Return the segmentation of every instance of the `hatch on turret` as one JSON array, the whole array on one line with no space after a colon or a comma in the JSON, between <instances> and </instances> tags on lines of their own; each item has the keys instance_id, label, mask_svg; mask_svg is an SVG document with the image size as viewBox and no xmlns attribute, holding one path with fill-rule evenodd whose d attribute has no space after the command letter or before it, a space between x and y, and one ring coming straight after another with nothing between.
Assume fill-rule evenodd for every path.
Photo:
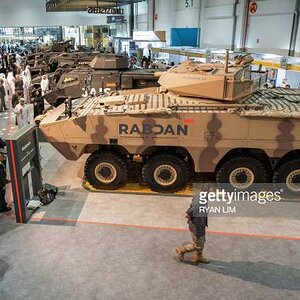
<instances>
[{"instance_id":1,"label":"hatch on turret","mask_svg":"<svg viewBox=\"0 0 300 300\"><path fill-rule=\"evenodd\" d=\"M127 69L129 65L129 62L127 57L119 55L105 54L101 54L100 56L96 56L90 63L89 65L94 69L102 69L109 70L107 69L116 70Z\"/></svg>"}]
</instances>

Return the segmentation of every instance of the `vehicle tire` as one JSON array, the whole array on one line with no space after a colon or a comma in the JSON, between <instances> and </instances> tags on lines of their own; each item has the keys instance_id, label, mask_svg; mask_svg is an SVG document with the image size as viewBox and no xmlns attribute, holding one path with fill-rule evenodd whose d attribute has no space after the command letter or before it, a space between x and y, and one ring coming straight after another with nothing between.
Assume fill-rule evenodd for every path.
<instances>
[{"instance_id":1,"label":"vehicle tire","mask_svg":"<svg viewBox=\"0 0 300 300\"><path fill-rule=\"evenodd\" d=\"M149 159L144 166L142 172L143 179L148 185L152 190L159 192L175 192L179 190L185 186L188 181L189 173L188 169L184 161L176 156L170 155L158 155Z\"/></svg>"},{"instance_id":2,"label":"vehicle tire","mask_svg":"<svg viewBox=\"0 0 300 300\"><path fill-rule=\"evenodd\" d=\"M281 189L283 190L283 194L286 195L291 196L300 195L300 159L295 159L285 163L277 168L274 172L273 180L276 189Z\"/></svg>"},{"instance_id":3,"label":"vehicle tire","mask_svg":"<svg viewBox=\"0 0 300 300\"><path fill-rule=\"evenodd\" d=\"M112 190L117 188L121 186L125 182L127 178L127 169L125 161L119 156L113 153L107 152L99 152L90 155L85 164L85 169L84 171L86 180L95 188L102 189Z\"/></svg>"},{"instance_id":4,"label":"vehicle tire","mask_svg":"<svg viewBox=\"0 0 300 300\"><path fill-rule=\"evenodd\" d=\"M216 172L216 180L219 185L223 183L228 184L228 183L232 186L230 187L240 190L251 188L256 183L266 183L268 178L267 170L264 164L260 161L250 156L239 156L228 160L221 165Z\"/></svg>"}]
</instances>

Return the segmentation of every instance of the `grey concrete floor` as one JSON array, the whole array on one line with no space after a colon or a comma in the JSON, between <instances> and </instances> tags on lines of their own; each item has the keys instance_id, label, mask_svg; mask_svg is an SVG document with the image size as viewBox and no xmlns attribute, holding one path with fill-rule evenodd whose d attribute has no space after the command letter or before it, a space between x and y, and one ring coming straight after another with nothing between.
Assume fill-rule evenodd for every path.
<instances>
[{"instance_id":1,"label":"grey concrete floor","mask_svg":"<svg viewBox=\"0 0 300 300\"><path fill-rule=\"evenodd\" d=\"M44 180L60 187L60 192L56 200L50 204L39 209L33 216L28 224L15 224L13 211L7 214L0 214L0 300L34 299L217 299L300 299L300 226L299 201L275 203L261 214L261 208L247 207L247 214L239 217L215 217L210 219L205 254L212 259L212 264L196 266L189 262L180 264L173 259L175 247L190 239L183 214L190 203L191 197L110 193L90 193L82 188L80 176L85 157L74 163L67 161L48 144L41 144L41 150ZM9 114L2 113L0 119L2 134L9 131ZM8 191L8 201L11 201L11 191Z\"/></svg>"}]
</instances>

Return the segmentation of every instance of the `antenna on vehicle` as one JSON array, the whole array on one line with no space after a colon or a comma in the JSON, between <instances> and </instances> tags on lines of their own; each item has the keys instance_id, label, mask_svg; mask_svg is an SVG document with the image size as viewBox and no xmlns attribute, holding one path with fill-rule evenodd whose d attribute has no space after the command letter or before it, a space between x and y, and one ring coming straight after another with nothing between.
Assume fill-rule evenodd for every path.
<instances>
[{"instance_id":1,"label":"antenna on vehicle","mask_svg":"<svg viewBox=\"0 0 300 300\"><path fill-rule=\"evenodd\" d=\"M225 74L228 73L229 58L229 49L226 49L225 61L225 65L224 72Z\"/></svg>"},{"instance_id":2,"label":"antenna on vehicle","mask_svg":"<svg viewBox=\"0 0 300 300\"><path fill-rule=\"evenodd\" d=\"M71 118L72 116L72 100L70 96L68 98L68 117Z\"/></svg>"}]
</instances>

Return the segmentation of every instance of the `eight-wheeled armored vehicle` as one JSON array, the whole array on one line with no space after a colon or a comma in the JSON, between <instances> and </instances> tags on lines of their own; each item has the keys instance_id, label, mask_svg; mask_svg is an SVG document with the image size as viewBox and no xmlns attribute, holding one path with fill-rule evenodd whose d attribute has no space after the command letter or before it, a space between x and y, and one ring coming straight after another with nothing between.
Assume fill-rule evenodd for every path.
<instances>
[{"instance_id":1,"label":"eight-wheeled armored vehicle","mask_svg":"<svg viewBox=\"0 0 300 300\"><path fill-rule=\"evenodd\" d=\"M182 188L187 182L190 174L194 172L215 172L217 182L230 184L237 189L246 189L257 183L275 182L284 183L287 190L292 193L300 193L300 91L291 89L261 89L263 82L261 76L251 80L248 57L237 58L235 64L229 64L227 59L225 64L206 64L188 61L160 75L159 88L132 90L79 99L74 103L73 107L62 105L44 116L39 126L43 134L52 145L69 160L76 160L84 153L90 153L85 165L85 178L93 187L104 189L115 189L126 181L128 169L128 162L137 159L142 165L142 177L151 189L160 192L173 192Z\"/></svg>"}]
</instances>

